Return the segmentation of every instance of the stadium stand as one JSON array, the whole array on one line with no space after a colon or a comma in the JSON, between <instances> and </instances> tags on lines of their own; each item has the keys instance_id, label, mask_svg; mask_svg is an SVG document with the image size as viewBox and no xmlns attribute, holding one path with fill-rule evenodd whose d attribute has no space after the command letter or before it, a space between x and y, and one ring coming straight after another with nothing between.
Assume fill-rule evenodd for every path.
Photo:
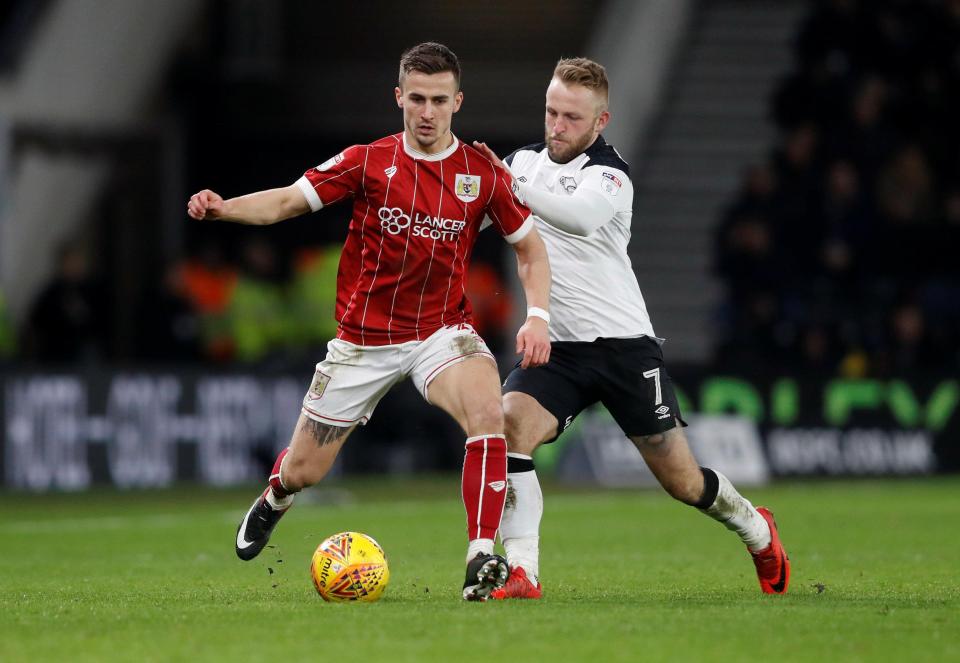
<instances>
[{"instance_id":1,"label":"stadium stand","mask_svg":"<svg viewBox=\"0 0 960 663\"><path fill-rule=\"evenodd\" d=\"M960 2L859 2L835 0L814 4L796 32L793 70L783 77L771 100L770 111L780 135L768 159L749 168L716 231L716 268L727 289L720 315L723 332L715 354L717 363L731 366L762 362L821 369L852 377L960 366L960 283L956 275L954 250L960 240L960 156L957 152L960 110Z\"/></svg>"}]
</instances>

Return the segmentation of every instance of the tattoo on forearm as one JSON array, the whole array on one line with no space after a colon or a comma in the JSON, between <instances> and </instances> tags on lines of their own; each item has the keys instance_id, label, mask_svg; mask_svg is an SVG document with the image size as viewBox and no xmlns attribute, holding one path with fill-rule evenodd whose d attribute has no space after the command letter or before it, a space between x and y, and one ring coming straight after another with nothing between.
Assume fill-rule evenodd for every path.
<instances>
[{"instance_id":1,"label":"tattoo on forearm","mask_svg":"<svg viewBox=\"0 0 960 663\"><path fill-rule=\"evenodd\" d=\"M352 428L347 428L323 424L312 419L306 418L300 430L309 434L316 442L318 446L324 446L335 441L349 433Z\"/></svg>"}]
</instances>

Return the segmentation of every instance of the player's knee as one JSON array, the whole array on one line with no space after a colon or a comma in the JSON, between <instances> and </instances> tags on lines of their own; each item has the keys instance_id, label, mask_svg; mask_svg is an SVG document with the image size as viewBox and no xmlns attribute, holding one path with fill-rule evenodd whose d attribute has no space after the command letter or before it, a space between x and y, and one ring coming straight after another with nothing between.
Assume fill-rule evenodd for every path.
<instances>
[{"instance_id":1,"label":"player's knee","mask_svg":"<svg viewBox=\"0 0 960 663\"><path fill-rule=\"evenodd\" d=\"M524 421L505 410L504 417L505 424L504 429L509 452L531 455L538 445L539 442L532 433L533 432L529 425L525 425Z\"/></svg>"},{"instance_id":2,"label":"player's knee","mask_svg":"<svg viewBox=\"0 0 960 663\"><path fill-rule=\"evenodd\" d=\"M504 432L507 438L509 447L511 451L516 451L513 447L513 440L519 439L522 434L522 421L512 413L508 408L504 407Z\"/></svg>"},{"instance_id":3,"label":"player's knee","mask_svg":"<svg viewBox=\"0 0 960 663\"><path fill-rule=\"evenodd\" d=\"M504 431L504 416L502 404L499 398L489 398L475 403L466 416L467 420L468 434L475 435L498 433Z\"/></svg>"}]
</instances>

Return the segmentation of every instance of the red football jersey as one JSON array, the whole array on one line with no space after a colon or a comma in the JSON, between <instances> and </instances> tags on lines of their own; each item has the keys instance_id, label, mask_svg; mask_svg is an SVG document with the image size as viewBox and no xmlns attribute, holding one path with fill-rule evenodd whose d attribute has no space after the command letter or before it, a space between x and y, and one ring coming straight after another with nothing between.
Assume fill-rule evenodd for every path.
<instances>
[{"instance_id":1,"label":"red football jersey","mask_svg":"<svg viewBox=\"0 0 960 663\"><path fill-rule=\"evenodd\" d=\"M406 145L402 132L366 145L354 145L303 175L297 183L313 211L351 196L354 200L352 216L338 271L336 316L339 324L338 338L362 345L384 345L424 339L443 326L471 322L471 308L466 296L465 277L475 240L486 215L509 243L520 241L534 226L530 211L512 193L510 176L473 147L454 140L449 148L435 155L422 154Z\"/></svg>"}]
</instances>

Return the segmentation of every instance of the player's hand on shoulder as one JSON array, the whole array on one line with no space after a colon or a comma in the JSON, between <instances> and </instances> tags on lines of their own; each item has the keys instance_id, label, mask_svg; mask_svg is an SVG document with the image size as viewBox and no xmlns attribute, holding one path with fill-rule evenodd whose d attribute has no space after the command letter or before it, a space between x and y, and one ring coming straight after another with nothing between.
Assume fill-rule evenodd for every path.
<instances>
[{"instance_id":1,"label":"player's hand on shoulder","mask_svg":"<svg viewBox=\"0 0 960 663\"><path fill-rule=\"evenodd\" d=\"M519 191L517 180L510 169L485 142L474 141L473 146L491 160L495 167L503 170L509 178L509 182L511 190L518 199L523 203L523 198Z\"/></svg>"},{"instance_id":2,"label":"player's hand on shoulder","mask_svg":"<svg viewBox=\"0 0 960 663\"><path fill-rule=\"evenodd\" d=\"M494 165L505 170L510 171L501 159L497 155L486 143L478 141L473 141L473 146L493 162Z\"/></svg>"},{"instance_id":3,"label":"player's hand on shoulder","mask_svg":"<svg viewBox=\"0 0 960 663\"><path fill-rule=\"evenodd\" d=\"M517 337L516 353L523 354L520 366L525 369L531 367L543 366L549 361L551 346L549 336L548 323L543 319L536 317L529 317L518 332Z\"/></svg>"},{"instance_id":4,"label":"player's hand on shoulder","mask_svg":"<svg viewBox=\"0 0 960 663\"><path fill-rule=\"evenodd\" d=\"M187 212L190 217L197 220L216 219L222 215L224 202L222 197L218 194L208 189L205 189L191 196L187 206Z\"/></svg>"}]
</instances>

